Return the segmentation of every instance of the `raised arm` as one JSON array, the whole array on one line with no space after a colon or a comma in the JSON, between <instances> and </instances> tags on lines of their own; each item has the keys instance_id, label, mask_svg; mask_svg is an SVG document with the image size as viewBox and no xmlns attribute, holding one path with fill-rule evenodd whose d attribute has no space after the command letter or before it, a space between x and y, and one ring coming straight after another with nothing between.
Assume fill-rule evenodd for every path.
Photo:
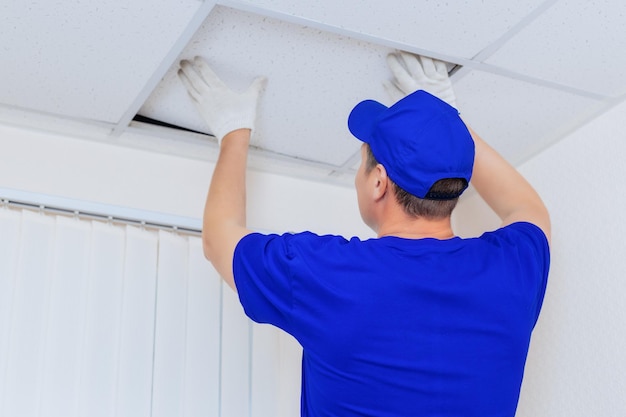
<instances>
[{"instance_id":1,"label":"raised arm","mask_svg":"<svg viewBox=\"0 0 626 417\"><path fill-rule=\"evenodd\" d=\"M227 284L236 291L232 267L234 251L239 239L252 232L246 228L246 191L245 178L248 150L251 132L255 124L257 101L265 82L265 78L257 78L245 93L237 93L229 89L217 76L205 61L197 57L192 61L181 61L180 78L201 115L217 139L220 146L220 153L213 174L204 210L202 235L204 253Z\"/></svg>"},{"instance_id":2,"label":"raised arm","mask_svg":"<svg viewBox=\"0 0 626 417\"><path fill-rule=\"evenodd\" d=\"M223 138L218 159L213 174L204 209L202 236L204 254L227 284L236 291L232 267L234 251L239 240L251 232L246 226L246 200L245 175L250 133L250 129L239 129L229 133Z\"/></svg>"},{"instance_id":3,"label":"raised arm","mask_svg":"<svg viewBox=\"0 0 626 417\"><path fill-rule=\"evenodd\" d=\"M501 219L503 226L520 221L530 222L541 228L549 240L551 234L549 214L541 199L532 186L522 177L520 173L483 140L470 128L475 144L475 161L471 182L482 197ZM456 97L449 79L445 63L433 59L404 52L388 55L387 63L394 77L392 81L383 84L393 100L397 100L418 89L422 89L440 98L456 108Z\"/></svg>"},{"instance_id":4,"label":"raised arm","mask_svg":"<svg viewBox=\"0 0 626 417\"><path fill-rule=\"evenodd\" d=\"M535 190L522 175L470 128L471 135L474 139L476 152L473 172L471 181L474 187L485 201L494 211L502 221L503 226L516 222L523 221L532 223L542 229L549 241L551 237L551 228L548 210Z\"/></svg>"}]
</instances>

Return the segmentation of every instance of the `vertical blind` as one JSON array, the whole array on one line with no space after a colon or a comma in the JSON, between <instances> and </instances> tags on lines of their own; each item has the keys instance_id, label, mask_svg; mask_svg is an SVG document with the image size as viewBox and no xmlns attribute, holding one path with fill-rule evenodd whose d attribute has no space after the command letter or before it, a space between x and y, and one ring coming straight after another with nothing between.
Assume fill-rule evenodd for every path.
<instances>
[{"instance_id":1,"label":"vertical blind","mask_svg":"<svg viewBox=\"0 0 626 417\"><path fill-rule=\"evenodd\" d=\"M298 414L298 373L299 349L293 341L272 327L252 323L245 316L234 292L221 282L217 274L203 256L200 237L172 232L4 207L0 211L0 416L91 416L149 417L174 416L206 416L243 417L292 416Z\"/></svg>"}]
</instances>

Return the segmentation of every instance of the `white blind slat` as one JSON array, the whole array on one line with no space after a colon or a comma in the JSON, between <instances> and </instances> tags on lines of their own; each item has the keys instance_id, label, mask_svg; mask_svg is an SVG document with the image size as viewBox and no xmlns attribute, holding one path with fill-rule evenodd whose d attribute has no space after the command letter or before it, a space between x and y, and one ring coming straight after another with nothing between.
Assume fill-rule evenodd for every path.
<instances>
[{"instance_id":1,"label":"white blind slat","mask_svg":"<svg viewBox=\"0 0 626 417\"><path fill-rule=\"evenodd\" d=\"M221 279L204 257L200 238L189 237L189 268L187 302L187 338L185 372L185 388L183 410L183 417L208 416L219 416L220 356L221 297Z\"/></svg>"},{"instance_id":2,"label":"white blind slat","mask_svg":"<svg viewBox=\"0 0 626 417\"><path fill-rule=\"evenodd\" d=\"M92 235L90 243L90 267L87 279L89 283L85 313L85 331L83 339L82 360L80 381L78 416L88 416L93 417L114 415L118 364L119 339L123 289L125 241L124 228L98 222L92 222Z\"/></svg>"},{"instance_id":3,"label":"white blind slat","mask_svg":"<svg viewBox=\"0 0 626 417\"><path fill-rule=\"evenodd\" d=\"M227 285L222 285L222 292L223 301L221 362L222 366L221 373L221 417L248 417L250 409L250 322L245 315L235 292Z\"/></svg>"},{"instance_id":4,"label":"white blind slat","mask_svg":"<svg viewBox=\"0 0 626 417\"><path fill-rule=\"evenodd\" d=\"M40 408L49 416L75 416L80 359L84 319L89 261L89 243L92 226L87 222L61 217L56 217L52 272L49 283L50 287L48 308L45 314L46 333L44 342L43 385Z\"/></svg>"},{"instance_id":5,"label":"white blind slat","mask_svg":"<svg viewBox=\"0 0 626 417\"><path fill-rule=\"evenodd\" d=\"M3 409L6 369L8 365L8 347L10 324L10 320L13 304L13 300L18 261L18 249L20 245L21 212L4 208L0 210L0 414Z\"/></svg>"},{"instance_id":6,"label":"white blind slat","mask_svg":"<svg viewBox=\"0 0 626 417\"><path fill-rule=\"evenodd\" d=\"M51 274L54 249L54 219L48 216L23 211L22 224L22 235L18 255L18 270L15 282L13 305L9 333L3 409L0 415L7 416L33 417L39 415L43 358L44 320L48 302L48 292Z\"/></svg>"},{"instance_id":7,"label":"white blind slat","mask_svg":"<svg viewBox=\"0 0 626 417\"><path fill-rule=\"evenodd\" d=\"M188 264L187 259L188 252L187 240L179 236L159 231L158 288L156 312L155 357L154 363L153 398L153 417L179 416L182 412L182 404L184 385L185 347L186 333L187 271Z\"/></svg>"},{"instance_id":8,"label":"white blind slat","mask_svg":"<svg viewBox=\"0 0 626 417\"><path fill-rule=\"evenodd\" d=\"M126 248L124 270L124 290L122 304L122 314L119 341L119 364L116 403L118 417L150 417L151 411L154 328L158 237L157 233L143 230L128 226L126 230Z\"/></svg>"}]
</instances>

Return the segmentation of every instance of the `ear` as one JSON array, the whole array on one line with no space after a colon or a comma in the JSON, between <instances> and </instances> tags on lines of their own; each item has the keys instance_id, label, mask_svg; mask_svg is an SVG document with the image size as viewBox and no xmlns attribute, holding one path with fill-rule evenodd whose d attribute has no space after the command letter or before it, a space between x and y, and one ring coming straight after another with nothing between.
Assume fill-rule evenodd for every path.
<instances>
[{"instance_id":1,"label":"ear","mask_svg":"<svg viewBox=\"0 0 626 417\"><path fill-rule=\"evenodd\" d=\"M389 178L385 168L382 164L378 164L374 169L373 176L374 185L373 192L373 197L375 201L379 201L384 198L387 192L390 188Z\"/></svg>"}]
</instances>

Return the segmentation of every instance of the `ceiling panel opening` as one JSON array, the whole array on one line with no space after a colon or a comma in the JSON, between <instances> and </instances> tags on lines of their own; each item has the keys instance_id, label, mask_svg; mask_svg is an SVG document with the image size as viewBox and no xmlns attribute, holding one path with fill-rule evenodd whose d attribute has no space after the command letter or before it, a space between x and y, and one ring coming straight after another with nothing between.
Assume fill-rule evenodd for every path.
<instances>
[{"instance_id":1,"label":"ceiling panel opening","mask_svg":"<svg viewBox=\"0 0 626 417\"><path fill-rule=\"evenodd\" d=\"M329 175L352 173L355 156L359 153L360 143L352 137L347 128L347 117L354 104L365 99L375 99L391 105L381 83L390 77L385 58L393 49L346 36L217 5L179 57L187 60L198 55L207 60L219 76L235 90L243 91L256 76L265 75L269 81L261 100L256 130L252 139L252 146L262 153L317 165ZM140 110L136 119L144 122L165 124L194 132L210 133L194 107L176 74L178 67L178 61L170 70ZM449 64L451 73L459 69L455 64Z\"/></svg>"}]
</instances>

